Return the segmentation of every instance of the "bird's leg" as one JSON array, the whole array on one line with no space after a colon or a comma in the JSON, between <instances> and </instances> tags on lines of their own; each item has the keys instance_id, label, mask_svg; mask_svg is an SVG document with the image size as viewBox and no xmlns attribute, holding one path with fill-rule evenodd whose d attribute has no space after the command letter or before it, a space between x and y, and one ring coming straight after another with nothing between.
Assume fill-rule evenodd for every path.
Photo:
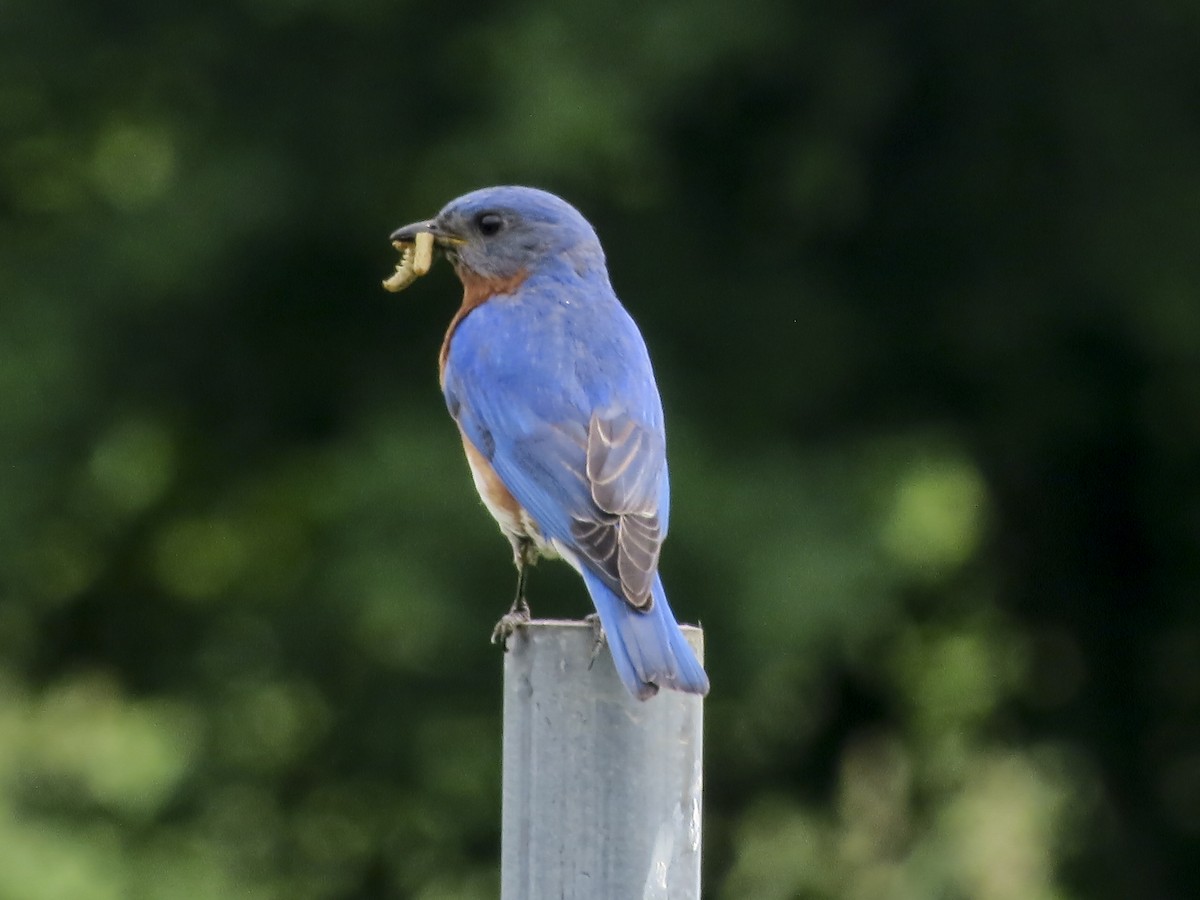
<instances>
[{"instance_id":1,"label":"bird's leg","mask_svg":"<svg viewBox=\"0 0 1200 900\"><path fill-rule=\"evenodd\" d=\"M508 613L501 617L494 627L491 639L492 643L499 643L506 651L508 638L520 627L528 623L531 617L531 611L525 595L529 568L536 560L536 547L530 539L524 537L513 540L514 562L518 573L516 591L513 602Z\"/></svg>"},{"instance_id":2,"label":"bird's leg","mask_svg":"<svg viewBox=\"0 0 1200 900\"><path fill-rule=\"evenodd\" d=\"M528 580L528 567L533 563L524 554L526 549L523 547L518 558L517 567L518 573L516 589L513 601L508 614L510 616L517 616L527 622L531 616L531 611L526 596L526 588Z\"/></svg>"},{"instance_id":3,"label":"bird's leg","mask_svg":"<svg viewBox=\"0 0 1200 900\"><path fill-rule=\"evenodd\" d=\"M594 643L590 653L589 663L588 668L591 669L599 655L600 652L605 643L605 635L601 621L598 613L591 613L584 617L584 621L589 624L592 630Z\"/></svg>"}]
</instances>

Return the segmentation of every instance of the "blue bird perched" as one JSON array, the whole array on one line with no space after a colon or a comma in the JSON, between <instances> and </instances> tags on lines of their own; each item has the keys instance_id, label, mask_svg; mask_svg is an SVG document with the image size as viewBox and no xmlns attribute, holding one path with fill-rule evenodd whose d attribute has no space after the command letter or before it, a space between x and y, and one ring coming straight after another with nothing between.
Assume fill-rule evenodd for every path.
<instances>
[{"instance_id":1,"label":"blue bird perched","mask_svg":"<svg viewBox=\"0 0 1200 900\"><path fill-rule=\"evenodd\" d=\"M663 688L707 694L709 680L671 613L658 571L660 550L668 529L669 491L663 413L647 349L638 329L612 290L601 245L593 228L576 209L550 192L509 185L479 190L450 201L434 219L405 226L391 236L397 247L424 246L426 270L430 241L450 260L464 288L463 302L449 324L439 355L440 379L447 407L459 428L476 489L512 546L518 577L516 599L493 633L501 641L530 617L525 595L527 566L541 557L561 557L580 573L596 608L618 674L632 695L644 700Z\"/></svg>"}]
</instances>

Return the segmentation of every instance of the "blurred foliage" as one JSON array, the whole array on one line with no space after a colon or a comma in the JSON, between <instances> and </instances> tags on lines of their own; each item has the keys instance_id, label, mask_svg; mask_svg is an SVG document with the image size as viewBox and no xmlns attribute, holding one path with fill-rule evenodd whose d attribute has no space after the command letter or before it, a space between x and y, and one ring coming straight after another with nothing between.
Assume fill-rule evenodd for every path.
<instances>
[{"instance_id":1,"label":"blurred foliage","mask_svg":"<svg viewBox=\"0 0 1200 900\"><path fill-rule=\"evenodd\" d=\"M485 637L511 591L508 549L477 502L435 385L434 356L457 295L446 267L398 299L378 289L395 260L386 234L466 190L500 181L539 184L571 198L599 227L619 292L642 325L657 363L671 425L675 515L663 566L678 611L706 623L709 665L706 891L713 898L1183 898L1200 894L1194 844L1200 835L1200 481L1200 116L1200 8L1187 2L830 4L753 2L406 4L367 0L238 0L222 4L11 0L0 13L0 891L5 900L494 897L498 854L500 659ZM584 593L564 566L535 572L535 610L581 615Z\"/></svg>"}]
</instances>

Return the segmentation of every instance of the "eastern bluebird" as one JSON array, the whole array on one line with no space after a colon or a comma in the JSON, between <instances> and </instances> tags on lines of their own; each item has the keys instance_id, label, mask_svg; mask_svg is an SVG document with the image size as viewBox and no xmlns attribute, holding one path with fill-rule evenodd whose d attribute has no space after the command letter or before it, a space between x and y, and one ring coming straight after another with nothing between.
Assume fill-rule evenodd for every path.
<instances>
[{"instance_id":1,"label":"eastern bluebird","mask_svg":"<svg viewBox=\"0 0 1200 900\"><path fill-rule=\"evenodd\" d=\"M452 319L439 352L440 380L448 410L458 425L477 491L511 543L519 579L511 611L498 623L496 634L503 639L530 616L525 597L526 567L540 557L561 557L580 573L595 605L619 677L634 696L646 700L661 687L705 695L709 679L673 618L657 569L661 547L668 530L669 489L662 407L644 340L610 285L602 249L594 229L574 207L550 193L531 188L510 186L481 189L450 201L435 218L398 229L391 239L406 245L427 231L453 266L464 288L463 303Z\"/></svg>"}]
</instances>

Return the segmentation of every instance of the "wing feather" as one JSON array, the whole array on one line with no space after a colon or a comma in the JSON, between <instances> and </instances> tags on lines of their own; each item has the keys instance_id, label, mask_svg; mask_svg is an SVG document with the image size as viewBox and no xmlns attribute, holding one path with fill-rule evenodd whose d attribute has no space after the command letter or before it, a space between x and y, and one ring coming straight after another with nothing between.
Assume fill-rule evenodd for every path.
<instances>
[{"instance_id":1,"label":"wing feather","mask_svg":"<svg viewBox=\"0 0 1200 900\"><path fill-rule=\"evenodd\" d=\"M633 606L647 610L652 602L651 591L664 535L658 518L659 480L665 475L665 455L659 436L623 411L604 415L592 414L588 431L586 467L593 500L601 516L573 516L572 533L585 555L609 578L616 582L616 590Z\"/></svg>"}]
</instances>

